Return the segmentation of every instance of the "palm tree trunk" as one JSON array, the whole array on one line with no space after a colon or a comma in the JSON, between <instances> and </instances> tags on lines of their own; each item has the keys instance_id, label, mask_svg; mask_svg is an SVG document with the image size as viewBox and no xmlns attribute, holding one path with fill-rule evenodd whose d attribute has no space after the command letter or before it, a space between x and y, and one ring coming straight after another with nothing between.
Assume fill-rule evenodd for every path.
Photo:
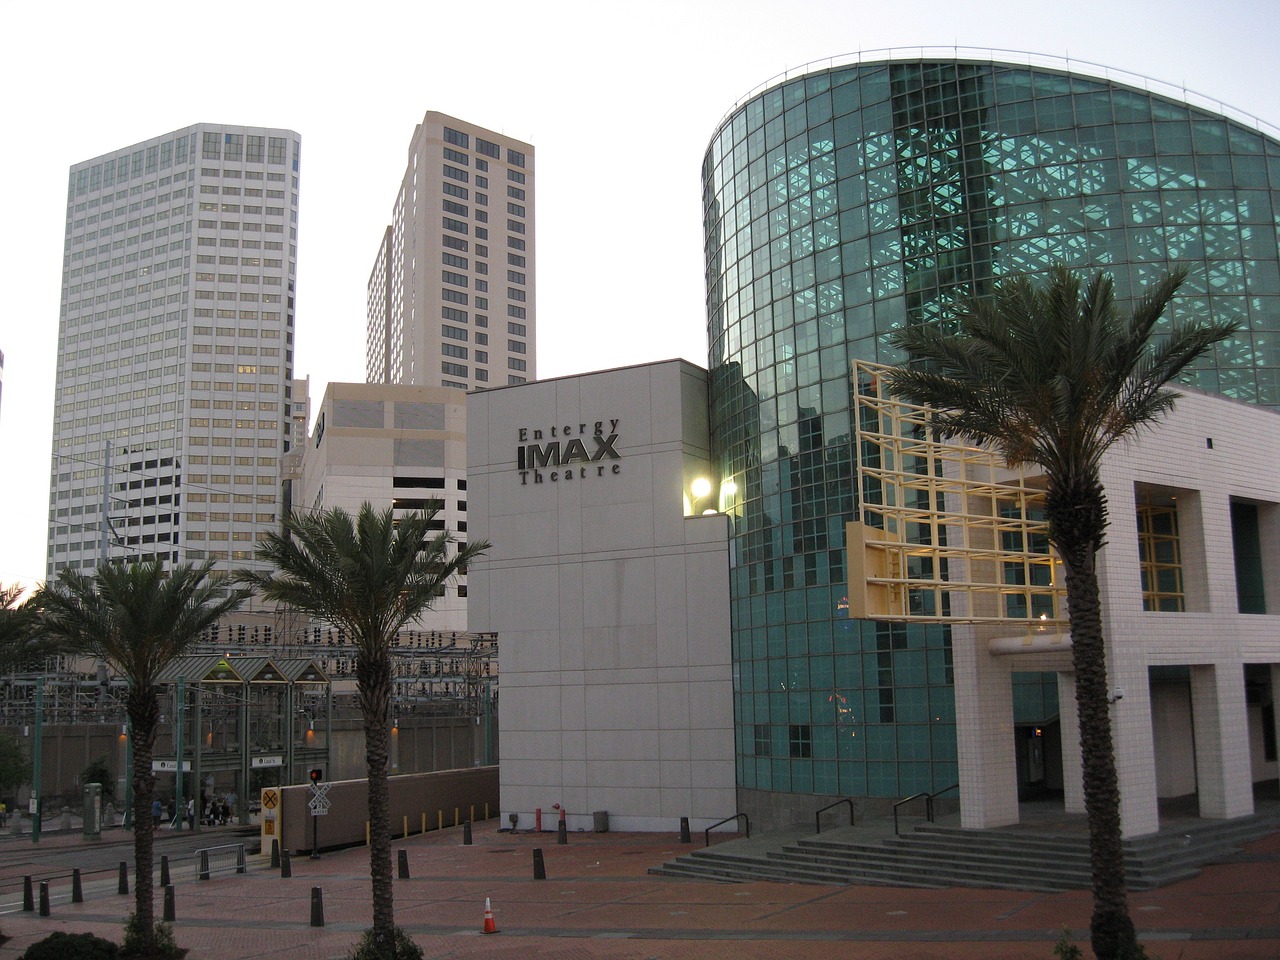
<instances>
[{"instance_id":1,"label":"palm tree trunk","mask_svg":"<svg viewBox=\"0 0 1280 960\"><path fill-rule=\"evenodd\" d=\"M370 866L373 919L372 931L375 943L394 945L394 913L390 850L391 844L388 774L388 714L392 691L392 674L389 656L385 648L360 657L357 666L358 689L364 715L368 782L368 801L370 832Z\"/></svg>"},{"instance_id":2,"label":"palm tree trunk","mask_svg":"<svg viewBox=\"0 0 1280 960\"><path fill-rule=\"evenodd\" d=\"M158 697L155 689L139 690L131 687L126 704L134 739L132 768L134 844L135 902L136 930L148 949L154 949L153 863L154 851L151 805L154 792L154 778L152 763L159 713Z\"/></svg>"},{"instance_id":3,"label":"palm tree trunk","mask_svg":"<svg viewBox=\"0 0 1280 960\"><path fill-rule=\"evenodd\" d=\"M1094 907L1091 923L1091 941L1097 960L1142 957L1128 908L1120 818L1120 799L1110 718L1105 644L1102 625L1100 597L1095 558L1106 524L1106 505L1100 482L1085 477L1064 495L1050 493L1047 504L1054 544L1064 563L1080 736L1084 796L1089 832L1092 888Z\"/></svg>"}]
</instances>

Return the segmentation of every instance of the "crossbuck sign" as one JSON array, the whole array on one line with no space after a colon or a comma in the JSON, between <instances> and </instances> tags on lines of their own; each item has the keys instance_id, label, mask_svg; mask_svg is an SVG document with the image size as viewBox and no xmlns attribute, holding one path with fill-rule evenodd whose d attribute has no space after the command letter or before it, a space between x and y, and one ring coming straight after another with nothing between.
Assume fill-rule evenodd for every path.
<instances>
[{"instance_id":1,"label":"crossbuck sign","mask_svg":"<svg viewBox=\"0 0 1280 960\"><path fill-rule=\"evenodd\" d=\"M312 782L310 786L313 796L308 805L313 816L325 815L329 812L330 802L326 795L332 784L328 783L320 783Z\"/></svg>"}]
</instances>

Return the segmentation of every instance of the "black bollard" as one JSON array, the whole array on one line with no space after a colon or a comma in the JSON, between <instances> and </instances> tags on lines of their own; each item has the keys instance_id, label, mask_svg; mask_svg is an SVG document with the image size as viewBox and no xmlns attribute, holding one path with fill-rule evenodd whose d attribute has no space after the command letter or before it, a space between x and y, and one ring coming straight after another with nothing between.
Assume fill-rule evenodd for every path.
<instances>
[{"instance_id":1,"label":"black bollard","mask_svg":"<svg viewBox=\"0 0 1280 960\"><path fill-rule=\"evenodd\" d=\"M472 845L472 825L470 820L464 821L463 840L463 845Z\"/></svg>"},{"instance_id":2,"label":"black bollard","mask_svg":"<svg viewBox=\"0 0 1280 960\"><path fill-rule=\"evenodd\" d=\"M119 868L118 894L126 896L129 892L129 887L127 869L127 862L120 860Z\"/></svg>"},{"instance_id":3,"label":"black bollard","mask_svg":"<svg viewBox=\"0 0 1280 960\"><path fill-rule=\"evenodd\" d=\"M398 852L398 879L410 879L409 865L408 863L407 850L401 848Z\"/></svg>"},{"instance_id":4,"label":"black bollard","mask_svg":"<svg viewBox=\"0 0 1280 960\"><path fill-rule=\"evenodd\" d=\"M46 879L40 882L39 903L39 915L42 917L50 917L49 883Z\"/></svg>"},{"instance_id":5,"label":"black bollard","mask_svg":"<svg viewBox=\"0 0 1280 960\"><path fill-rule=\"evenodd\" d=\"M72 876L72 903L84 903L81 873L80 868L74 868Z\"/></svg>"},{"instance_id":6,"label":"black bollard","mask_svg":"<svg viewBox=\"0 0 1280 960\"><path fill-rule=\"evenodd\" d=\"M271 869L277 869L281 867L281 854L279 841L273 838L271 842Z\"/></svg>"},{"instance_id":7,"label":"black bollard","mask_svg":"<svg viewBox=\"0 0 1280 960\"><path fill-rule=\"evenodd\" d=\"M557 837L557 845L566 845L568 841L567 838L567 828L565 819L561 819L558 824Z\"/></svg>"},{"instance_id":8,"label":"black bollard","mask_svg":"<svg viewBox=\"0 0 1280 960\"><path fill-rule=\"evenodd\" d=\"M164 885L163 922L174 922L176 918L175 889L173 885Z\"/></svg>"},{"instance_id":9,"label":"black bollard","mask_svg":"<svg viewBox=\"0 0 1280 960\"><path fill-rule=\"evenodd\" d=\"M169 862L167 855L161 855L160 880L160 884L162 888L171 885L171 880Z\"/></svg>"},{"instance_id":10,"label":"black bollard","mask_svg":"<svg viewBox=\"0 0 1280 960\"><path fill-rule=\"evenodd\" d=\"M280 864L281 878L291 878L291 858L287 850L281 851Z\"/></svg>"},{"instance_id":11,"label":"black bollard","mask_svg":"<svg viewBox=\"0 0 1280 960\"><path fill-rule=\"evenodd\" d=\"M687 816L680 817L680 843L686 844L691 843L689 820Z\"/></svg>"},{"instance_id":12,"label":"black bollard","mask_svg":"<svg viewBox=\"0 0 1280 960\"><path fill-rule=\"evenodd\" d=\"M310 925L313 927L324 927L324 921L322 895L322 891L320 887L313 887L311 890L311 916Z\"/></svg>"},{"instance_id":13,"label":"black bollard","mask_svg":"<svg viewBox=\"0 0 1280 960\"><path fill-rule=\"evenodd\" d=\"M34 912L35 908L33 893L32 877L29 875L24 876L23 891L23 912Z\"/></svg>"},{"instance_id":14,"label":"black bollard","mask_svg":"<svg viewBox=\"0 0 1280 960\"><path fill-rule=\"evenodd\" d=\"M533 871L535 880L546 880L546 874L542 848L535 848L533 851Z\"/></svg>"}]
</instances>

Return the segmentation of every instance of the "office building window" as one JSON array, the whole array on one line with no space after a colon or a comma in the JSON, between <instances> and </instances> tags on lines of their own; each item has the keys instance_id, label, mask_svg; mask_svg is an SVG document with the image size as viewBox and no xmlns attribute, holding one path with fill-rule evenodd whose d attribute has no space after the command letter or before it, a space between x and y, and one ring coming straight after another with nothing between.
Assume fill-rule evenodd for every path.
<instances>
[{"instance_id":1,"label":"office building window","mask_svg":"<svg viewBox=\"0 0 1280 960\"><path fill-rule=\"evenodd\" d=\"M811 726L807 724L794 724L789 726L789 755L793 758L810 758L812 754L812 735Z\"/></svg>"},{"instance_id":2,"label":"office building window","mask_svg":"<svg viewBox=\"0 0 1280 960\"><path fill-rule=\"evenodd\" d=\"M469 135L464 132L458 131L448 127L444 127L444 136L445 142L464 148L469 148Z\"/></svg>"}]
</instances>

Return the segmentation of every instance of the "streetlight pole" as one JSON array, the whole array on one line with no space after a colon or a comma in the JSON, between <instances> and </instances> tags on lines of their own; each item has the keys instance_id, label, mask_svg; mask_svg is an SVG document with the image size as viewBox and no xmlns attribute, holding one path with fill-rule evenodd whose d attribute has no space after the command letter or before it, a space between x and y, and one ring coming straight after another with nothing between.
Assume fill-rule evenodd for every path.
<instances>
[{"instance_id":1,"label":"streetlight pole","mask_svg":"<svg viewBox=\"0 0 1280 960\"><path fill-rule=\"evenodd\" d=\"M181 831L186 810L183 801L183 734L185 698L185 676L179 676L177 681L174 737L176 761L175 774L175 822L173 826L176 831Z\"/></svg>"}]
</instances>

